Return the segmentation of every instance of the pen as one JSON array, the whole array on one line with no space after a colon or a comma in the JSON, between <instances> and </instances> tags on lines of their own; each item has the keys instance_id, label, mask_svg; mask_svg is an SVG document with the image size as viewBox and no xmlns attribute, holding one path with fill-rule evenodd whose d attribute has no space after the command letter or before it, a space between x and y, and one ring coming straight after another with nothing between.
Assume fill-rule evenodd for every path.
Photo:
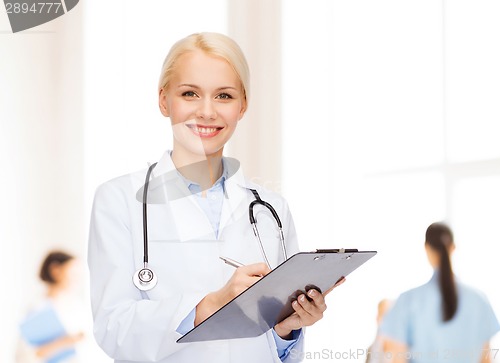
<instances>
[{"instance_id":1,"label":"pen","mask_svg":"<svg viewBox=\"0 0 500 363\"><path fill-rule=\"evenodd\" d=\"M225 262L227 264L232 266L236 268L243 266L244 266L243 264L239 262L232 259L225 257L220 257L222 256L218 257Z\"/></svg>"}]
</instances>

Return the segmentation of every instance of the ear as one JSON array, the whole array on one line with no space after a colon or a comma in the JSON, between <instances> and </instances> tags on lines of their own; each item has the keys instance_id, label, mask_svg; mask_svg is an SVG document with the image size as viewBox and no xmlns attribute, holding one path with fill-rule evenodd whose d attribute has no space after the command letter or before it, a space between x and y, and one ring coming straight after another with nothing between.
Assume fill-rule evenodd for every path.
<instances>
[{"instance_id":1,"label":"ear","mask_svg":"<svg viewBox=\"0 0 500 363\"><path fill-rule=\"evenodd\" d=\"M242 105L239 113L239 117L238 121L241 120L246 112L247 108L247 103L246 98L242 103Z\"/></svg>"},{"instance_id":2,"label":"ear","mask_svg":"<svg viewBox=\"0 0 500 363\"><path fill-rule=\"evenodd\" d=\"M163 116L168 117L170 116L170 113L168 105L168 98L167 93L164 88L162 88L159 93L159 104L160 112L161 112Z\"/></svg>"}]
</instances>

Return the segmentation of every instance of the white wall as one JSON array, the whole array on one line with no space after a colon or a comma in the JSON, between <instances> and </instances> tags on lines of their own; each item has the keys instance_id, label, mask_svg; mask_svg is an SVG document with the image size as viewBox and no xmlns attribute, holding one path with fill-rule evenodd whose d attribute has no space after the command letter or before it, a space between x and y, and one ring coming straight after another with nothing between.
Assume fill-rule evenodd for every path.
<instances>
[{"instance_id":1,"label":"white wall","mask_svg":"<svg viewBox=\"0 0 500 363\"><path fill-rule=\"evenodd\" d=\"M456 235L455 269L459 277L487 293L496 312L500 316L500 294L495 282L500 270L495 260L500 251L498 179L500 175L500 148L497 140L500 129L500 47L500 3L496 1L443 1L425 0L416 2L395 0L307 1L292 0L283 2L283 191L293 209L302 247L310 250L318 247L352 247L379 251L379 255L350 277L329 299L329 309L320 329L309 329L307 350L313 352L325 349L341 352L366 348L373 340L376 330L375 318L377 302L383 298L396 298L402 291L425 282L431 274L423 249L425 230L430 223L444 219L451 223ZM367 356L360 356L356 361L362 362Z\"/></svg>"},{"instance_id":2,"label":"white wall","mask_svg":"<svg viewBox=\"0 0 500 363\"><path fill-rule=\"evenodd\" d=\"M4 273L0 274L0 284L4 287L0 304L1 318L0 340L2 344L0 362L11 362L13 348L17 338L18 324L26 309L43 290L36 278L41 260L49 249L62 248L82 258L84 254L86 227L84 223L83 196L83 165L82 34L81 30L82 10L78 7L67 15L34 29L11 35L6 12L0 11L0 163L3 195L0 211L0 261Z\"/></svg>"}]
</instances>

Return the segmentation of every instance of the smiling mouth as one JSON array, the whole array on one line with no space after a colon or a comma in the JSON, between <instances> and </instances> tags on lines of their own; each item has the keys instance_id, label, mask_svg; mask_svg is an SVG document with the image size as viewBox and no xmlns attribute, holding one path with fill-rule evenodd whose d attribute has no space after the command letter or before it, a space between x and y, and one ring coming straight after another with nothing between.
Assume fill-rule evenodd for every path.
<instances>
[{"instance_id":1,"label":"smiling mouth","mask_svg":"<svg viewBox=\"0 0 500 363\"><path fill-rule=\"evenodd\" d=\"M188 124L186 125L196 136L205 138L212 137L216 136L223 128L224 127L212 126L208 126L192 124Z\"/></svg>"}]
</instances>

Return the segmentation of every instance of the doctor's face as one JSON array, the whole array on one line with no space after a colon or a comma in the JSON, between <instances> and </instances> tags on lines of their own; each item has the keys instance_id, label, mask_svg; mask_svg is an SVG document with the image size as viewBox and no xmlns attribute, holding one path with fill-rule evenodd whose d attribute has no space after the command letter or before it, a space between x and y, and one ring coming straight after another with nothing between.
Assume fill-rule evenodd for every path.
<instances>
[{"instance_id":1,"label":"doctor's face","mask_svg":"<svg viewBox=\"0 0 500 363\"><path fill-rule=\"evenodd\" d=\"M183 55L178 59L174 74L168 88L160 91L160 108L164 116L170 117L173 129L174 143L174 153L181 154L185 157L196 156L222 156L223 147L233 134L238 122L244 114L246 105L240 80L228 62L221 58L209 55L200 50L196 50Z\"/></svg>"}]
</instances>

